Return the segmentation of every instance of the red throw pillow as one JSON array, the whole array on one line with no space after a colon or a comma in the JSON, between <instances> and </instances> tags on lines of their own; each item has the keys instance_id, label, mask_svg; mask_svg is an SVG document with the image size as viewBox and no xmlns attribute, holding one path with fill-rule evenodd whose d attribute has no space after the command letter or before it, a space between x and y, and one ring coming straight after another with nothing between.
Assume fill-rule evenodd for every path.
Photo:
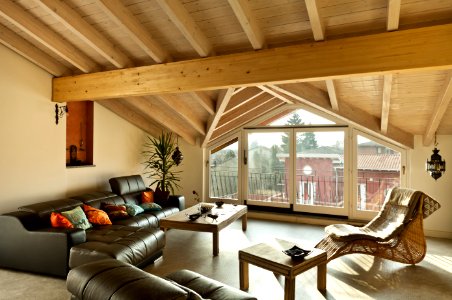
<instances>
[{"instance_id":1,"label":"red throw pillow","mask_svg":"<svg viewBox=\"0 0 452 300\"><path fill-rule=\"evenodd\" d=\"M152 190L148 190L150 191L146 191L142 192L141 203L153 203L154 201L154 191Z\"/></svg>"},{"instance_id":2,"label":"red throw pillow","mask_svg":"<svg viewBox=\"0 0 452 300\"><path fill-rule=\"evenodd\" d=\"M74 228L73 224L65 217L62 214L58 213L52 212L50 218L51 223L52 227L59 228Z\"/></svg>"},{"instance_id":3,"label":"red throw pillow","mask_svg":"<svg viewBox=\"0 0 452 300\"><path fill-rule=\"evenodd\" d=\"M104 211L84 204L83 206L83 210L88 219L89 222L93 224L100 225L111 225L112 223L107 213Z\"/></svg>"},{"instance_id":4,"label":"red throw pillow","mask_svg":"<svg viewBox=\"0 0 452 300\"><path fill-rule=\"evenodd\" d=\"M108 215L111 220L124 219L129 217L127 210L125 205L115 205L102 203L102 208Z\"/></svg>"}]
</instances>

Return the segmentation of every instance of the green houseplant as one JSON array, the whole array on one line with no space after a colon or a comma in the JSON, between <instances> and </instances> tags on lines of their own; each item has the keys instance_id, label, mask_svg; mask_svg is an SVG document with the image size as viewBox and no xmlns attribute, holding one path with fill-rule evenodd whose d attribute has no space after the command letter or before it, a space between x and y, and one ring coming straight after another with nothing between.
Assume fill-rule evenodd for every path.
<instances>
[{"instance_id":1,"label":"green houseplant","mask_svg":"<svg viewBox=\"0 0 452 300\"><path fill-rule=\"evenodd\" d=\"M160 189L164 192L170 192L174 194L175 188L179 188L180 176L181 171L173 170L177 165L172 156L177 149L177 146L174 140L173 134L171 132L167 133L162 133L160 136L156 138L148 136L148 140L144 146L143 154L146 158L145 165L146 175L152 180L150 186L156 185L156 189Z\"/></svg>"}]
</instances>

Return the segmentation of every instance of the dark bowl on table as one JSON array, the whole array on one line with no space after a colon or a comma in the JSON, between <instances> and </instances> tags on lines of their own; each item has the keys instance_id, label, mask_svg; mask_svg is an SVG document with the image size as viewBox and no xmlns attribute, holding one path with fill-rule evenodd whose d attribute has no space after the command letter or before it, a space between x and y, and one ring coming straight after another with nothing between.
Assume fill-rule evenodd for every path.
<instances>
[{"instance_id":1,"label":"dark bowl on table","mask_svg":"<svg viewBox=\"0 0 452 300\"><path fill-rule=\"evenodd\" d=\"M223 201L218 201L214 203L217 204L215 205L219 208L221 208L224 203Z\"/></svg>"}]
</instances>

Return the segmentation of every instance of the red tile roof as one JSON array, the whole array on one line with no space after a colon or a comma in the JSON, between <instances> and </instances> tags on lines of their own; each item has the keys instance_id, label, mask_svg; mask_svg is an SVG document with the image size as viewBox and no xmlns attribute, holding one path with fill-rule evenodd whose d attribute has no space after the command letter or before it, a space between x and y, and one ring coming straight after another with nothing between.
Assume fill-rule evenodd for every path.
<instances>
[{"instance_id":1,"label":"red tile roof","mask_svg":"<svg viewBox=\"0 0 452 300\"><path fill-rule=\"evenodd\" d=\"M395 171L400 171L400 155L396 154L359 154L358 157L358 169L363 170L374 170Z\"/></svg>"}]
</instances>

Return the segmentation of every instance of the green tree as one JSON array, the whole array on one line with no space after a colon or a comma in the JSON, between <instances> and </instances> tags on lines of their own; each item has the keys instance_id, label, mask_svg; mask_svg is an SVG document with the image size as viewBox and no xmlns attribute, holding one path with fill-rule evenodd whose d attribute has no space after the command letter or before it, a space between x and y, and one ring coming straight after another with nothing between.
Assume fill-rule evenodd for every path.
<instances>
[{"instance_id":1,"label":"green tree","mask_svg":"<svg viewBox=\"0 0 452 300\"><path fill-rule=\"evenodd\" d=\"M283 169L284 165L284 163L279 160L277 156L277 155L280 151L279 147L277 145L273 145L270 150L271 150L270 163L270 168L272 173L277 171L281 171Z\"/></svg>"},{"instance_id":2,"label":"green tree","mask_svg":"<svg viewBox=\"0 0 452 300\"><path fill-rule=\"evenodd\" d=\"M291 117L287 122L286 125L292 125L290 126L300 125L304 125L304 123L298 113L293 113ZM289 138L287 134L283 134L282 139L282 143L281 147L284 153L289 153ZM301 137L297 138L297 152L302 149L301 148Z\"/></svg>"},{"instance_id":3,"label":"green tree","mask_svg":"<svg viewBox=\"0 0 452 300\"><path fill-rule=\"evenodd\" d=\"M300 151L301 150L317 149L318 147L317 141L314 133L312 132L306 132L302 134L301 143L299 143L301 147ZM297 152L298 150L298 144L297 146Z\"/></svg>"}]
</instances>

